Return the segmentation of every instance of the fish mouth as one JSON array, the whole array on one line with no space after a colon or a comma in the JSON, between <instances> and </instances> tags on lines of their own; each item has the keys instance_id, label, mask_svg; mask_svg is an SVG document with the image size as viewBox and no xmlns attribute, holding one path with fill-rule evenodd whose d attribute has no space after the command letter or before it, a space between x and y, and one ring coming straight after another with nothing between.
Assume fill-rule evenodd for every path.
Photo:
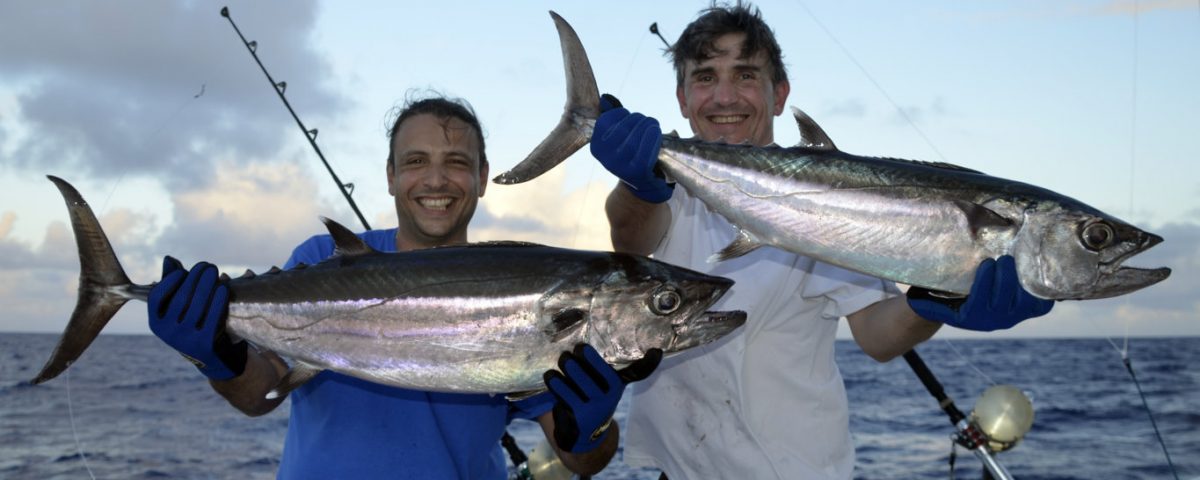
<instances>
[{"instance_id":1,"label":"fish mouth","mask_svg":"<svg viewBox=\"0 0 1200 480\"><path fill-rule=\"evenodd\" d=\"M1089 295L1078 297L1079 300L1105 298L1119 296L1145 288L1160 282L1168 278L1172 271L1169 267L1151 268L1145 268L1122 266L1123 262L1134 256L1143 252L1162 242L1163 237L1143 231L1136 247L1101 265L1103 274Z\"/></svg>"},{"instance_id":2,"label":"fish mouth","mask_svg":"<svg viewBox=\"0 0 1200 480\"><path fill-rule=\"evenodd\" d=\"M709 343L728 334L745 323L747 316L746 311L735 310L731 311L707 311L695 317L686 323L672 326L674 335L664 350L664 353L673 353Z\"/></svg>"}]
</instances>

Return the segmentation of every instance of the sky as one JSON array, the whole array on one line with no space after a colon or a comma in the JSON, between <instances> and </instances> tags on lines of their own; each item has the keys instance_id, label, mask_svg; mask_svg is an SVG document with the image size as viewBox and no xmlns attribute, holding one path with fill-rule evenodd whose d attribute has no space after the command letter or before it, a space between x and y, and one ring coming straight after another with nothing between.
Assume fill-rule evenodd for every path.
<instances>
[{"instance_id":1,"label":"sky","mask_svg":"<svg viewBox=\"0 0 1200 480\"><path fill-rule=\"evenodd\" d=\"M287 82L287 98L342 181L355 184L353 196L372 228L396 226L385 175L388 115L406 99L433 91L469 100L482 120L493 176L516 164L548 133L562 113L566 90L557 35L547 11L554 9L573 25L588 52L600 89L685 135L691 134L674 98L674 74L650 23L672 41L708 2L506 2L134 1L7 2L0 18L0 306L0 332L61 332L73 307L78 277L77 255L62 199L44 175L53 174L72 182L92 205L130 278L144 284L157 280L164 254L190 264L205 259L234 275L283 263L296 243L323 231L320 215L363 228L220 8L224 4L275 80ZM943 337L1058 337L1200 335L1200 200L1200 180L1192 173L1200 151L1200 3L1193 0L1093 1L780 1L755 2L778 36L793 86L787 103L809 112L843 151L856 154L949 162L1066 194L1165 238L1164 243L1130 261L1136 266L1174 268L1167 282L1115 299L1059 303L1050 314L1003 332L981 334L942 329ZM489 185L471 227L471 240L514 239L575 248L609 250L603 199L616 180L583 151L536 181L516 186ZM143 305L132 302L108 326L105 333L147 333ZM800 138L790 117L776 119L777 143L791 146Z\"/></svg>"}]
</instances>

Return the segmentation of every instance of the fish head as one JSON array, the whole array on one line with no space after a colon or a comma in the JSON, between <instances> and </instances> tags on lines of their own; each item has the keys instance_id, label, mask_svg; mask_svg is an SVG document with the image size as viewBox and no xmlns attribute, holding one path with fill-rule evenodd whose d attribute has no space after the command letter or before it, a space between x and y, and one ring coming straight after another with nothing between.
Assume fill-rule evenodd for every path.
<instances>
[{"instance_id":1,"label":"fish head","mask_svg":"<svg viewBox=\"0 0 1200 480\"><path fill-rule=\"evenodd\" d=\"M746 313L741 311L707 311L735 283L730 279L705 274L644 257L620 254L613 254L620 266L609 273L594 293L587 333L584 337L610 364L621 365L642 358L648 349L659 348L667 355L711 342L731 332L746 321Z\"/></svg>"},{"instance_id":2,"label":"fish head","mask_svg":"<svg viewBox=\"0 0 1200 480\"><path fill-rule=\"evenodd\" d=\"M1035 296L1053 300L1106 298L1127 294L1165 280L1172 271L1168 268L1138 268L1123 265L1125 261L1163 241L1162 237L1148 232L1090 208L1071 208L1067 205L1027 214L1022 231L1018 236L1013 252L1021 282L1025 289Z\"/></svg>"}]
</instances>

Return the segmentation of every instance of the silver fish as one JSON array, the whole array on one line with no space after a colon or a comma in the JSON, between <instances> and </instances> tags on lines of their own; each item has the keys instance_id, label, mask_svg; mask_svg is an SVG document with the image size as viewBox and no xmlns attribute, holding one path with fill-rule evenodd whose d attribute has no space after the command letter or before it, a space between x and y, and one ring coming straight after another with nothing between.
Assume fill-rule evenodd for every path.
<instances>
[{"instance_id":1,"label":"silver fish","mask_svg":"<svg viewBox=\"0 0 1200 480\"><path fill-rule=\"evenodd\" d=\"M1036 186L995 177L951 164L855 156L838 150L821 128L807 115L793 108L802 138L800 146L790 148L719 144L664 135L657 163L665 175L740 229L735 241L712 257L712 261L737 257L766 244L869 275L957 295L967 295L981 260L1013 255L1022 286L1031 293L1045 299L1093 299L1123 295L1167 279L1170 268L1144 269L1122 266L1125 260L1161 242L1162 237L1139 229L1076 200ZM567 75L568 101L560 124L525 160L493 181L510 184L525 182L551 169L589 141L599 112L597 87L585 51L571 26L551 11L559 32Z\"/></svg>"},{"instance_id":2,"label":"silver fish","mask_svg":"<svg viewBox=\"0 0 1200 480\"><path fill-rule=\"evenodd\" d=\"M661 348L667 355L716 340L744 323L744 311L705 312L734 282L634 255L564 249L519 242L492 242L398 253L378 253L337 222L324 219L337 247L335 255L317 264L231 279L227 332L292 360L292 370L272 394L283 394L325 369L383 384L429 391L525 395L544 389L542 374L555 367L560 354L580 342L590 343L609 362L619 367L642 357L649 348ZM33 383L51 380L78 358L121 306L131 298L145 301L152 286L130 283L92 211L74 187L51 175L68 206L80 252L81 274L77 306L55 352Z\"/></svg>"}]
</instances>

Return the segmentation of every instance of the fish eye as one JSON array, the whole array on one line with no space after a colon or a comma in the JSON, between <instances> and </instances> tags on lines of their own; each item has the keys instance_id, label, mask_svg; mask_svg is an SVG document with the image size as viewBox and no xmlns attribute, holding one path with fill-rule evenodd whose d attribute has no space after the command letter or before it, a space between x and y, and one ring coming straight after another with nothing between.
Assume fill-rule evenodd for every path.
<instances>
[{"instance_id":1,"label":"fish eye","mask_svg":"<svg viewBox=\"0 0 1200 480\"><path fill-rule=\"evenodd\" d=\"M1112 227L1106 223L1100 222L1096 222L1083 227L1081 234L1081 239L1085 247L1094 251L1098 251L1111 245L1115 239L1115 233Z\"/></svg>"},{"instance_id":2,"label":"fish eye","mask_svg":"<svg viewBox=\"0 0 1200 480\"><path fill-rule=\"evenodd\" d=\"M650 309L656 314L661 315L666 315L675 312L682 304L682 297L674 288L668 287L664 287L653 294L650 299L649 304Z\"/></svg>"}]
</instances>

